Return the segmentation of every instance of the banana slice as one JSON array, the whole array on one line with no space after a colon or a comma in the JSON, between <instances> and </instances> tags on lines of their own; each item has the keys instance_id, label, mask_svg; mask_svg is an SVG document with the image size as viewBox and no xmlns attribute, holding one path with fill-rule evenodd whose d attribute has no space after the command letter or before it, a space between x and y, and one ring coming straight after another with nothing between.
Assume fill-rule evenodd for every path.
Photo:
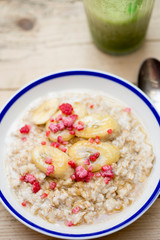
<instances>
[{"instance_id":1,"label":"banana slice","mask_svg":"<svg viewBox=\"0 0 160 240\"><path fill-rule=\"evenodd\" d=\"M46 158L48 157L52 159L52 164L54 166L54 170L53 174L48 175L53 178L59 178L66 179L70 177L73 173L73 169L68 165L69 158L68 155L56 148L55 148L48 146L37 146L32 150L31 155L33 161L39 170L45 173L47 172L47 168L52 165L50 165L46 163L45 162Z\"/></svg>"},{"instance_id":2,"label":"banana slice","mask_svg":"<svg viewBox=\"0 0 160 240\"><path fill-rule=\"evenodd\" d=\"M73 105L74 114L78 115L79 118L81 118L87 115L87 110L86 105L80 102L75 102Z\"/></svg>"},{"instance_id":3,"label":"banana slice","mask_svg":"<svg viewBox=\"0 0 160 240\"><path fill-rule=\"evenodd\" d=\"M84 129L80 131L76 130L76 136L89 139L87 138L94 138L97 136L99 136L101 138L105 138L111 135L113 136L114 135L119 131L120 127L116 121L109 115L96 114L92 114L85 117L79 120L84 123ZM106 131L110 129L112 130L112 134L110 134Z\"/></svg>"},{"instance_id":4,"label":"banana slice","mask_svg":"<svg viewBox=\"0 0 160 240\"><path fill-rule=\"evenodd\" d=\"M38 125L43 124L45 124L51 116L52 115L57 111L58 107L58 100L56 99L48 99L44 101L33 111L31 118L32 122Z\"/></svg>"},{"instance_id":5,"label":"banana slice","mask_svg":"<svg viewBox=\"0 0 160 240\"><path fill-rule=\"evenodd\" d=\"M64 130L56 132L57 133L50 132L49 139L52 141L57 142L57 138L58 136L62 136L62 137L64 141L68 141L74 137L74 135L70 134L70 131L66 129L64 129ZM74 108L73 114L74 114L78 115L78 119L80 117L84 117L87 113L87 109L85 105L84 104L79 102L75 102L73 105L73 110ZM66 117L65 114L64 114L60 111L57 112L51 117L56 121L57 118L60 114L62 117ZM46 125L46 131L50 131L49 127L51 123L51 121L49 120Z\"/></svg>"},{"instance_id":6,"label":"banana slice","mask_svg":"<svg viewBox=\"0 0 160 240\"><path fill-rule=\"evenodd\" d=\"M99 143L101 144L91 143L85 139L74 144L69 148L68 153L72 160L73 160L79 165L81 165L87 169L90 166L93 166L92 172L98 171L105 165L111 165L111 164L116 162L119 160L120 154L119 149L111 144L112 143L104 142ZM89 166L87 165L85 164L85 160L91 155L97 152L101 153L100 154L98 158L97 158L95 162L90 161L90 165Z\"/></svg>"}]
</instances>

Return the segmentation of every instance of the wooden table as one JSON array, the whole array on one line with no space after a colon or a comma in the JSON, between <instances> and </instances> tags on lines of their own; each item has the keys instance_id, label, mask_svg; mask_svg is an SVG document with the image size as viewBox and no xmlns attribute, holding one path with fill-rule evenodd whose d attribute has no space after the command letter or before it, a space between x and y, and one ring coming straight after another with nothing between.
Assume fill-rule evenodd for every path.
<instances>
[{"instance_id":1,"label":"wooden table","mask_svg":"<svg viewBox=\"0 0 160 240\"><path fill-rule=\"evenodd\" d=\"M146 40L143 46L136 52L127 56L119 57L110 56L102 53L93 45L89 32L81 0L1 0L0 5L0 76L0 107L2 107L6 102L15 92L18 89L28 82L38 78L42 75L57 71L64 69L75 68L87 68L107 71L120 76L136 84L138 70L143 60L148 57L160 58L160 0L156 0L155 5ZM160 240L160 198L158 198L151 208L138 220L128 227L108 237L100 238L111 240L131 240L135 239L140 240ZM26 227L15 219L6 211L4 207L0 203L0 240L49 240L54 239L40 234Z\"/></svg>"}]
</instances>

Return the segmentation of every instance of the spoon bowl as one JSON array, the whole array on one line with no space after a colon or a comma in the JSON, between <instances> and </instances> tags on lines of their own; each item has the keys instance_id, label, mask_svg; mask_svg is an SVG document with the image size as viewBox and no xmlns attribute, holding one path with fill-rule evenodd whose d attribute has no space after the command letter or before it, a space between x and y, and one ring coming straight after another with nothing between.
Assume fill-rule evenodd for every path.
<instances>
[{"instance_id":1,"label":"spoon bowl","mask_svg":"<svg viewBox=\"0 0 160 240\"><path fill-rule=\"evenodd\" d=\"M142 64L139 71L138 80L138 87L142 89L151 99L153 103L156 107L159 112L160 112L160 61L157 61L159 60L152 58L148 58L150 59L146 59Z\"/></svg>"}]
</instances>

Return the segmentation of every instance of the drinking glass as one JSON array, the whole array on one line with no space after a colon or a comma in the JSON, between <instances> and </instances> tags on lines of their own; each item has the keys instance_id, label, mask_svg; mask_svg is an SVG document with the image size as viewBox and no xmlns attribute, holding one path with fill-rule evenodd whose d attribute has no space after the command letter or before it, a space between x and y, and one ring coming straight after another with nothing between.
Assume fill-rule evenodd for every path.
<instances>
[{"instance_id":1,"label":"drinking glass","mask_svg":"<svg viewBox=\"0 0 160 240\"><path fill-rule=\"evenodd\" d=\"M149 22L152 11L154 0L84 0L84 4L87 16L90 29L94 42L98 48L107 53L115 55L120 55L127 54L137 49L143 42L145 37Z\"/></svg>"}]
</instances>

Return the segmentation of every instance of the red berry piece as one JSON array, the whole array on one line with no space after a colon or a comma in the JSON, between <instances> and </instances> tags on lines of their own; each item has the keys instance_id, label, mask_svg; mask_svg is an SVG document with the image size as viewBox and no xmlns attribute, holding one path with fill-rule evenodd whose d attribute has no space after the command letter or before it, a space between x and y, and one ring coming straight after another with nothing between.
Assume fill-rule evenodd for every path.
<instances>
[{"instance_id":1,"label":"red berry piece","mask_svg":"<svg viewBox=\"0 0 160 240\"><path fill-rule=\"evenodd\" d=\"M76 214L80 211L80 207L78 206L74 208L73 207L72 211L75 215Z\"/></svg>"},{"instance_id":2,"label":"red berry piece","mask_svg":"<svg viewBox=\"0 0 160 240\"><path fill-rule=\"evenodd\" d=\"M90 106L91 109L95 107L94 106L92 103Z\"/></svg>"},{"instance_id":3,"label":"red berry piece","mask_svg":"<svg viewBox=\"0 0 160 240\"><path fill-rule=\"evenodd\" d=\"M69 228L70 227L74 225L72 221L67 221L66 224Z\"/></svg>"},{"instance_id":4,"label":"red berry piece","mask_svg":"<svg viewBox=\"0 0 160 240\"><path fill-rule=\"evenodd\" d=\"M71 159L68 163L69 166L70 164L71 168L75 169L74 168L76 167L76 163L73 161Z\"/></svg>"},{"instance_id":5,"label":"red berry piece","mask_svg":"<svg viewBox=\"0 0 160 240\"><path fill-rule=\"evenodd\" d=\"M64 103L60 105L59 108L62 112L63 113L67 115L71 115L73 110L73 108L71 104L67 103Z\"/></svg>"},{"instance_id":6,"label":"red berry piece","mask_svg":"<svg viewBox=\"0 0 160 240\"><path fill-rule=\"evenodd\" d=\"M46 145L46 141L42 141L41 144L42 145Z\"/></svg>"},{"instance_id":7,"label":"red berry piece","mask_svg":"<svg viewBox=\"0 0 160 240\"><path fill-rule=\"evenodd\" d=\"M24 181L27 183L33 184L36 180L35 176L31 174L27 173L25 176Z\"/></svg>"},{"instance_id":8,"label":"red berry piece","mask_svg":"<svg viewBox=\"0 0 160 240\"><path fill-rule=\"evenodd\" d=\"M27 201L24 201L20 204L24 207L27 205Z\"/></svg>"},{"instance_id":9,"label":"red berry piece","mask_svg":"<svg viewBox=\"0 0 160 240\"><path fill-rule=\"evenodd\" d=\"M82 166L77 166L75 170L76 177L83 178L85 178L88 174L87 170Z\"/></svg>"},{"instance_id":10,"label":"red berry piece","mask_svg":"<svg viewBox=\"0 0 160 240\"><path fill-rule=\"evenodd\" d=\"M88 158L86 160L85 158L84 164L86 165L90 165L90 162Z\"/></svg>"},{"instance_id":11,"label":"red berry piece","mask_svg":"<svg viewBox=\"0 0 160 240\"><path fill-rule=\"evenodd\" d=\"M66 150L68 149L63 146L59 146L61 147L59 149L64 152L68 151Z\"/></svg>"},{"instance_id":12,"label":"red berry piece","mask_svg":"<svg viewBox=\"0 0 160 240\"><path fill-rule=\"evenodd\" d=\"M112 134L112 129L108 129L107 132L110 134Z\"/></svg>"},{"instance_id":13,"label":"red berry piece","mask_svg":"<svg viewBox=\"0 0 160 240\"><path fill-rule=\"evenodd\" d=\"M46 175L48 176L54 172L54 166L52 165L50 166L48 166L47 169Z\"/></svg>"},{"instance_id":14,"label":"red berry piece","mask_svg":"<svg viewBox=\"0 0 160 240\"><path fill-rule=\"evenodd\" d=\"M131 108L125 108L124 111L128 113L132 112L131 111Z\"/></svg>"},{"instance_id":15,"label":"red berry piece","mask_svg":"<svg viewBox=\"0 0 160 240\"><path fill-rule=\"evenodd\" d=\"M72 174L70 178L74 181L76 178L75 174L73 174L73 176Z\"/></svg>"},{"instance_id":16,"label":"red berry piece","mask_svg":"<svg viewBox=\"0 0 160 240\"><path fill-rule=\"evenodd\" d=\"M53 117L50 117L50 122L54 122L54 121Z\"/></svg>"},{"instance_id":17,"label":"red berry piece","mask_svg":"<svg viewBox=\"0 0 160 240\"><path fill-rule=\"evenodd\" d=\"M40 181L37 181L33 183L33 193L37 193L41 188L39 182Z\"/></svg>"},{"instance_id":18,"label":"red berry piece","mask_svg":"<svg viewBox=\"0 0 160 240\"><path fill-rule=\"evenodd\" d=\"M70 133L71 135L75 135L75 131L71 130Z\"/></svg>"},{"instance_id":19,"label":"red berry piece","mask_svg":"<svg viewBox=\"0 0 160 240\"><path fill-rule=\"evenodd\" d=\"M46 193L44 193L41 195L41 199L43 199L47 197L49 195Z\"/></svg>"},{"instance_id":20,"label":"red berry piece","mask_svg":"<svg viewBox=\"0 0 160 240\"><path fill-rule=\"evenodd\" d=\"M48 157L45 159L45 163L48 164L52 164L52 158Z\"/></svg>"},{"instance_id":21,"label":"red berry piece","mask_svg":"<svg viewBox=\"0 0 160 240\"><path fill-rule=\"evenodd\" d=\"M46 137L49 137L50 133L50 131L46 131Z\"/></svg>"},{"instance_id":22,"label":"red berry piece","mask_svg":"<svg viewBox=\"0 0 160 240\"><path fill-rule=\"evenodd\" d=\"M64 123L62 121L60 122L56 125L59 131L63 131L65 128Z\"/></svg>"},{"instance_id":23,"label":"red berry piece","mask_svg":"<svg viewBox=\"0 0 160 240\"><path fill-rule=\"evenodd\" d=\"M94 139L93 138L89 138L89 142L92 143L94 143Z\"/></svg>"},{"instance_id":24,"label":"red berry piece","mask_svg":"<svg viewBox=\"0 0 160 240\"><path fill-rule=\"evenodd\" d=\"M28 134L30 132L31 126L26 124L26 125L21 128L20 131L21 134Z\"/></svg>"},{"instance_id":25,"label":"red berry piece","mask_svg":"<svg viewBox=\"0 0 160 240\"><path fill-rule=\"evenodd\" d=\"M58 132L59 130L58 126L52 123L49 125L49 129L54 133Z\"/></svg>"},{"instance_id":26,"label":"red berry piece","mask_svg":"<svg viewBox=\"0 0 160 240\"><path fill-rule=\"evenodd\" d=\"M96 177L100 177L101 175L99 172L95 174Z\"/></svg>"},{"instance_id":27,"label":"red berry piece","mask_svg":"<svg viewBox=\"0 0 160 240\"><path fill-rule=\"evenodd\" d=\"M23 137L21 138L22 142L26 142L27 140L27 138L25 137Z\"/></svg>"},{"instance_id":28,"label":"red berry piece","mask_svg":"<svg viewBox=\"0 0 160 240\"><path fill-rule=\"evenodd\" d=\"M63 140L62 136L58 136L57 139L58 142L61 143L63 142Z\"/></svg>"},{"instance_id":29,"label":"red berry piece","mask_svg":"<svg viewBox=\"0 0 160 240\"><path fill-rule=\"evenodd\" d=\"M54 190L57 184L56 182L50 182L49 186L50 188L50 189Z\"/></svg>"}]
</instances>

